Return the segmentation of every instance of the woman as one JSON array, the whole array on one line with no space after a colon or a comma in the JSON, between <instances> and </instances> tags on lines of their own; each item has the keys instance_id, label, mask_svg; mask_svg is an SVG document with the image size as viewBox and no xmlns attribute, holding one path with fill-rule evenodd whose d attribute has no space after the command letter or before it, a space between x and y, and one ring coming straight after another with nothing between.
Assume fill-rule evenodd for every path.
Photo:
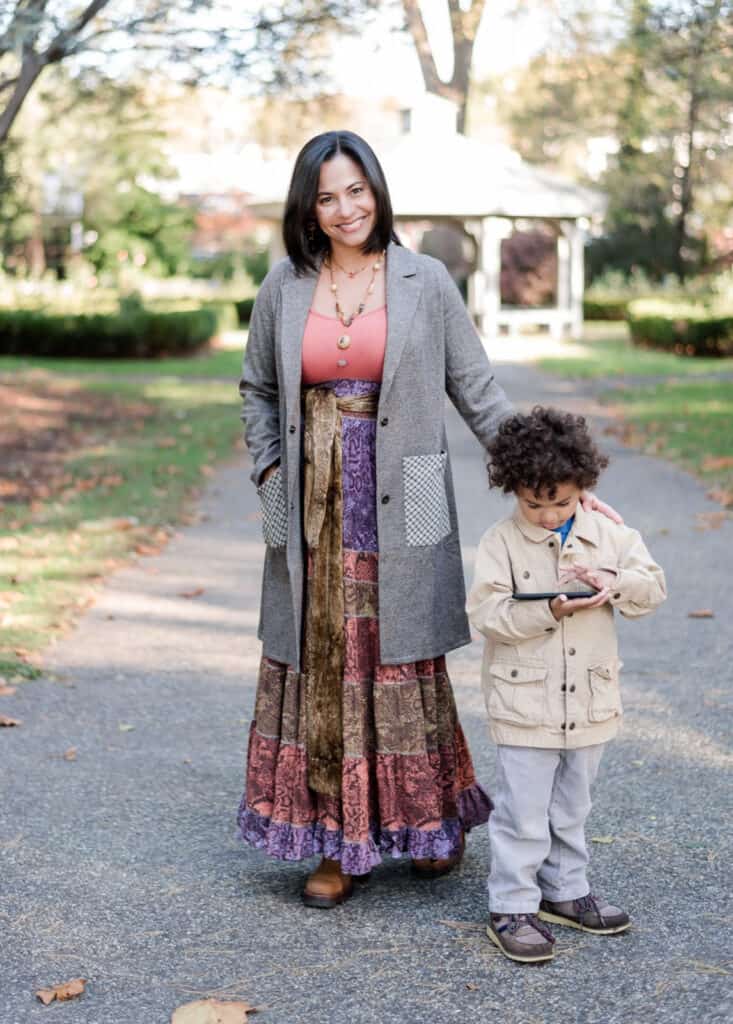
<instances>
[{"instance_id":1,"label":"woman","mask_svg":"<svg viewBox=\"0 0 733 1024\"><path fill-rule=\"evenodd\" d=\"M488 819L491 803L476 780L445 667L445 653L469 642L460 544L443 413L445 392L484 446L511 407L497 382L460 296L442 263L402 248L395 234L388 189L376 155L358 135L343 131L324 133L307 142L296 161L285 208L284 237L288 256L269 272L256 298L240 386L247 442L262 503L266 553L259 634L264 646L248 752L247 785L238 816L243 839L273 856L291 861L321 853L322 861L306 882L302 898L310 906L333 907L353 894L352 876L366 876L383 855L411 857L417 873L431 877L449 871L462 856L464 832Z\"/></svg>"}]
</instances>

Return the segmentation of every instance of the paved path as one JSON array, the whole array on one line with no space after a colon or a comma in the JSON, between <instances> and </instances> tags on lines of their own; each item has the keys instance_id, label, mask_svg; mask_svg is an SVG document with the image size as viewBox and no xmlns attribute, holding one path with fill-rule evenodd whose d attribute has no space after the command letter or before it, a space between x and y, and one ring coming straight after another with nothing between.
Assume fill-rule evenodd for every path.
<instances>
[{"instance_id":1,"label":"paved path","mask_svg":"<svg viewBox=\"0 0 733 1024\"><path fill-rule=\"evenodd\" d=\"M220 471L202 503L202 520L176 537L166 551L113 576L76 631L50 652L48 676L3 699L2 712L23 718L22 728L2 730L0 830L0 1023L13 1024L53 1020L70 1024L165 1024L176 1005L207 994L244 998L265 1009L254 1019L265 1024L389 1024L396 1020L587 1024L719 1022L733 1018L727 901L731 871L723 824L732 763L726 754L733 658L729 592L733 522L700 533L695 516L714 509L694 479L658 460L622 449L609 438L613 462L599 490L641 529L667 573L672 597L652 619L621 624L627 715L623 735L606 752L588 833L614 842L592 843L594 886L630 907L636 927L624 937L603 939L559 929L557 960L542 968L518 968L496 954L484 936L487 829L473 832L461 870L433 883L413 879L406 862L384 864L351 903L328 914L305 909L298 900L305 867L270 861L237 841L234 820L242 785L246 726L251 713L259 648L255 637L261 549L256 505L243 460ZM481 531L504 509L503 500L487 493L479 447L451 412L451 439L468 572ZM481 780L490 787L494 773L478 684L479 643L453 654L449 665ZM499 374L515 402L547 400L593 411L574 385L541 376L529 366L503 365ZM44 1008L32 998L35 988L78 976L89 979L88 992L76 1002ZM688 611L714 608L716 619L689 619ZM79 751L75 762L61 756L72 745ZM179 596L202 586L199 598Z\"/></svg>"}]
</instances>

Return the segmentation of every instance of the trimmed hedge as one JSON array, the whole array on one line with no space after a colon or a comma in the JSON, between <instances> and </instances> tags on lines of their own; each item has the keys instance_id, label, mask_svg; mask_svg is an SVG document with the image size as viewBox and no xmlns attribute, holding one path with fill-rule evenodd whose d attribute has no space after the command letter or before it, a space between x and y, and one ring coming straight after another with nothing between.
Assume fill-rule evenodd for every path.
<instances>
[{"instance_id":1,"label":"trimmed hedge","mask_svg":"<svg viewBox=\"0 0 733 1024\"><path fill-rule=\"evenodd\" d=\"M627 318L633 343L638 346L670 351L683 356L701 356L726 357L733 356L733 312L714 310L701 305L664 303L660 301L640 300L629 304Z\"/></svg>"},{"instance_id":2,"label":"trimmed hedge","mask_svg":"<svg viewBox=\"0 0 733 1024\"><path fill-rule=\"evenodd\" d=\"M254 297L250 297L234 303L236 310L239 324L248 324L251 318L252 311L254 304Z\"/></svg>"},{"instance_id":3,"label":"trimmed hedge","mask_svg":"<svg viewBox=\"0 0 733 1024\"><path fill-rule=\"evenodd\" d=\"M191 310L156 312L141 308L113 314L77 315L56 315L35 311L16 311L0 310L0 355L40 355L54 357L104 358L159 358L172 355L184 355L195 351L217 334L219 315L216 309L199 307Z\"/></svg>"},{"instance_id":4,"label":"trimmed hedge","mask_svg":"<svg viewBox=\"0 0 733 1024\"><path fill-rule=\"evenodd\" d=\"M629 298L601 297L585 297L583 303L583 315L585 320L620 321L626 319Z\"/></svg>"}]
</instances>

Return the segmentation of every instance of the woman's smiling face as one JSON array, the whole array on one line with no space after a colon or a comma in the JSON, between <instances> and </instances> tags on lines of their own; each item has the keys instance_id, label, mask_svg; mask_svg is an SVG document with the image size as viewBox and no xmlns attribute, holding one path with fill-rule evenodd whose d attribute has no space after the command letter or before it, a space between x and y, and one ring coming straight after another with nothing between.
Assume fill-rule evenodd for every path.
<instances>
[{"instance_id":1,"label":"woman's smiling face","mask_svg":"<svg viewBox=\"0 0 733 1024\"><path fill-rule=\"evenodd\" d=\"M344 153L338 153L330 160L323 163L320 172L315 211L318 226L336 247L362 248L375 225L376 205L374 196L361 166Z\"/></svg>"}]
</instances>

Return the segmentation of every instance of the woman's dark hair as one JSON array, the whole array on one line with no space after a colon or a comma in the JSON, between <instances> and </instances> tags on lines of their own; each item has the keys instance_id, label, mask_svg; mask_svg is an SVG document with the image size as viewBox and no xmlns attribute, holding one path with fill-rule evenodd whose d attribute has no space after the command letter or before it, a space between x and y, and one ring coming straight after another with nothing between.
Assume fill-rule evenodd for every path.
<instances>
[{"instance_id":1,"label":"woman's dark hair","mask_svg":"<svg viewBox=\"0 0 733 1024\"><path fill-rule=\"evenodd\" d=\"M297 156L286 200L283 224L283 236L286 250L298 273L318 269L319 257L326 254L330 247L329 239L318 227L315 212L321 166L338 154L343 153L360 165L375 199L376 207L375 225L363 247L363 253L382 252L391 241L400 244L394 229L392 208L387 185L382 168L373 150L361 137L350 131L329 131L316 136L306 143Z\"/></svg>"},{"instance_id":2,"label":"woman's dark hair","mask_svg":"<svg viewBox=\"0 0 733 1024\"><path fill-rule=\"evenodd\" d=\"M594 486L610 460L596 448L590 435L585 418L550 408L535 406L530 414L515 414L501 422L497 435L488 446L489 460L488 469L490 486L502 488L505 493L515 492L524 487L538 495L545 490L551 501L555 497L558 485L571 481L582 490Z\"/></svg>"}]
</instances>

